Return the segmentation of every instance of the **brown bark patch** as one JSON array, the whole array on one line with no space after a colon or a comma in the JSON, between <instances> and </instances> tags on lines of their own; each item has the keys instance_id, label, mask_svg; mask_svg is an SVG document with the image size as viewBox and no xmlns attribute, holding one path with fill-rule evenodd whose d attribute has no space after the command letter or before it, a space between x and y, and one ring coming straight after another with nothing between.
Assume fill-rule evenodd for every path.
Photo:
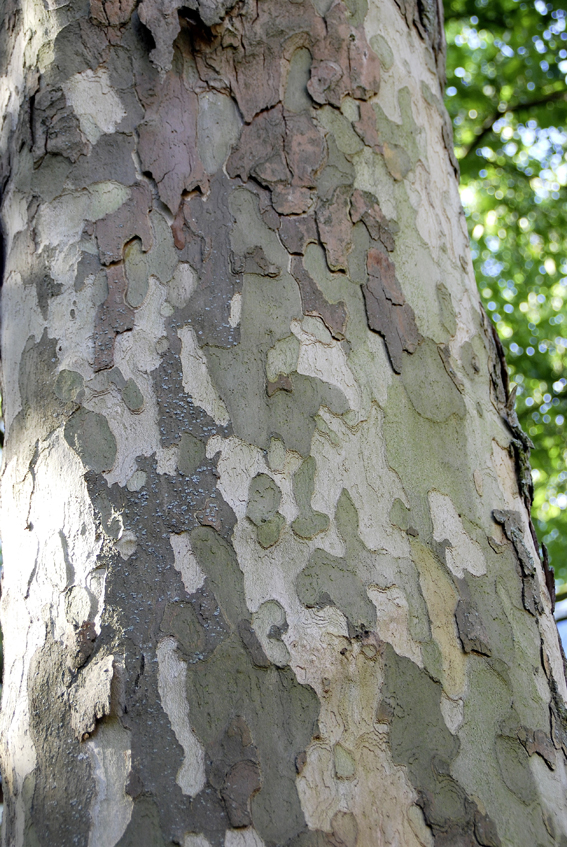
<instances>
[{"instance_id":1,"label":"brown bark patch","mask_svg":"<svg viewBox=\"0 0 567 847\"><path fill-rule=\"evenodd\" d=\"M219 741L213 744L208 750L211 763L209 780L213 787L220 791L231 826L236 828L249 826L253 823L250 808L250 799L262 786L261 773L257 749L253 743L249 727L243 717L238 716L232 720Z\"/></svg>"},{"instance_id":2,"label":"brown bark patch","mask_svg":"<svg viewBox=\"0 0 567 847\"><path fill-rule=\"evenodd\" d=\"M417 348L420 338L415 321L414 313L410 305L406 303L402 290L395 274L395 266L385 253L374 248L369 251L367 264L369 279L363 290L369 328L381 335L384 339L392 366L396 373L402 373L402 352L414 353Z\"/></svg>"},{"instance_id":3,"label":"brown bark patch","mask_svg":"<svg viewBox=\"0 0 567 847\"><path fill-rule=\"evenodd\" d=\"M541 729L532 730L522 725L518 730L517 734L520 742L524 747L530 756L537 754L542 757L550 769L554 770L556 763L556 752L550 737Z\"/></svg>"},{"instance_id":4,"label":"brown bark patch","mask_svg":"<svg viewBox=\"0 0 567 847\"><path fill-rule=\"evenodd\" d=\"M534 616L542 613L543 609L536 571L536 565L523 539L522 519L519 513L511 510L493 510L492 515L495 521L503 527L506 537L512 545L516 555L522 580L523 598L523 607Z\"/></svg>"},{"instance_id":5,"label":"brown bark patch","mask_svg":"<svg viewBox=\"0 0 567 847\"><path fill-rule=\"evenodd\" d=\"M113 367L114 361L114 344L116 335L132 329L134 325L134 311L126 304L125 299L127 284L123 264L110 266L106 270L108 285L108 296L102 305L98 307L95 319L95 327L93 336L94 346L94 372Z\"/></svg>"},{"instance_id":6,"label":"brown bark patch","mask_svg":"<svg viewBox=\"0 0 567 847\"><path fill-rule=\"evenodd\" d=\"M287 161L293 175L292 185L313 188L315 184L315 174L323 164L326 152L326 147L322 133L310 117L305 113L297 115L285 115L285 125L286 129L285 142L285 150Z\"/></svg>"},{"instance_id":7,"label":"brown bark patch","mask_svg":"<svg viewBox=\"0 0 567 847\"><path fill-rule=\"evenodd\" d=\"M351 220L355 223L361 220L365 225L372 239L381 243L391 253L394 249L395 245L393 229L395 225L388 221L371 194L355 189L351 196L350 211Z\"/></svg>"},{"instance_id":8,"label":"brown bark patch","mask_svg":"<svg viewBox=\"0 0 567 847\"><path fill-rule=\"evenodd\" d=\"M204 191L209 183L198 152L197 138L198 99L196 94L186 88L180 75L170 71L162 83L156 83L153 89L143 90L143 85L138 87L138 92L146 107L146 119L139 127L139 139L138 150L143 170L150 173L156 181L160 198L175 215L178 210L183 192L201 187Z\"/></svg>"},{"instance_id":9,"label":"brown bark patch","mask_svg":"<svg viewBox=\"0 0 567 847\"><path fill-rule=\"evenodd\" d=\"M91 0L90 5L90 12L92 19L105 26L111 26L116 27L124 25L129 21L136 4L136 0Z\"/></svg>"},{"instance_id":10,"label":"brown bark patch","mask_svg":"<svg viewBox=\"0 0 567 847\"><path fill-rule=\"evenodd\" d=\"M270 186L280 183L289 183L291 176L284 155L285 124L281 105L257 116L249 125L244 127L239 143L228 159L227 172L231 178L240 176L245 183L251 175L257 178L260 183Z\"/></svg>"},{"instance_id":11,"label":"brown bark patch","mask_svg":"<svg viewBox=\"0 0 567 847\"><path fill-rule=\"evenodd\" d=\"M123 245L136 236L142 241L142 249L146 252L152 248L153 239L149 216L152 203L151 193L147 184L142 183L133 187L131 191L131 197L116 211L107 215L96 223L96 234L101 262L105 265L121 261L123 252Z\"/></svg>"},{"instance_id":12,"label":"brown bark patch","mask_svg":"<svg viewBox=\"0 0 567 847\"><path fill-rule=\"evenodd\" d=\"M321 204L317 210L317 223L320 237L325 249L329 268L334 271L343 270L348 272L348 255L353 250L352 233L352 226L349 215L350 203L350 186L341 186L336 189L330 202Z\"/></svg>"},{"instance_id":13,"label":"brown bark patch","mask_svg":"<svg viewBox=\"0 0 567 847\"><path fill-rule=\"evenodd\" d=\"M291 264L291 272L299 286L304 314L321 318L333 336L338 339L343 339L346 325L347 314L345 304L341 301L336 304L329 304L315 282L303 266L301 258L293 257Z\"/></svg>"},{"instance_id":14,"label":"brown bark patch","mask_svg":"<svg viewBox=\"0 0 567 847\"><path fill-rule=\"evenodd\" d=\"M488 644L488 637L483 623L477 610L470 602L460 599L457 605L455 615L459 637L461 641L463 649L467 654L473 652L487 656L491 656L491 650Z\"/></svg>"},{"instance_id":15,"label":"brown bark patch","mask_svg":"<svg viewBox=\"0 0 567 847\"><path fill-rule=\"evenodd\" d=\"M280 238L287 251L292 254L303 254L308 243L318 243L318 236L314 215L307 215L305 216L297 216L282 219L279 231Z\"/></svg>"},{"instance_id":16,"label":"brown bark patch","mask_svg":"<svg viewBox=\"0 0 567 847\"><path fill-rule=\"evenodd\" d=\"M267 394L270 397L282 390L291 393L293 389L293 385L289 376L279 374L277 379L274 381L268 381L266 387Z\"/></svg>"},{"instance_id":17,"label":"brown bark patch","mask_svg":"<svg viewBox=\"0 0 567 847\"><path fill-rule=\"evenodd\" d=\"M62 88L45 88L37 93L33 101L32 126L34 143L32 152L35 161L41 160L46 153L62 155L74 164L81 155L87 154L90 148L88 141L81 132L79 120L71 106L67 104Z\"/></svg>"}]
</instances>

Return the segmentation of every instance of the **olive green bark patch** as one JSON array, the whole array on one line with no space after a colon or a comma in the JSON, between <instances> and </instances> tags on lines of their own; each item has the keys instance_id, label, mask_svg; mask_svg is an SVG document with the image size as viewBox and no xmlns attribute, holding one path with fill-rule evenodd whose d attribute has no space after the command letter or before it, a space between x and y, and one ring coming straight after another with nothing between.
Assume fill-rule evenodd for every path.
<instances>
[{"instance_id":1,"label":"olive green bark patch","mask_svg":"<svg viewBox=\"0 0 567 847\"><path fill-rule=\"evenodd\" d=\"M162 215L154 210L149 214L154 234L152 250L143 252L142 242L136 238L124 248L125 271L128 282L126 301L133 309L141 306L147 296L150 276L155 275L163 284L170 281L176 269L178 261L170 228Z\"/></svg>"},{"instance_id":2,"label":"olive green bark patch","mask_svg":"<svg viewBox=\"0 0 567 847\"><path fill-rule=\"evenodd\" d=\"M463 399L459 391L447 372L438 351L437 345L429 339L425 339L419 346L412 356L404 357L402 372L403 383L414 408L421 416L437 423L445 421L454 414L462 418L466 413L466 407Z\"/></svg>"},{"instance_id":3,"label":"olive green bark patch","mask_svg":"<svg viewBox=\"0 0 567 847\"><path fill-rule=\"evenodd\" d=\"M456 414L441 423L425 418L417 412L409 397L409 393L398 379L390 384L385 410L384 435L388 465L399 474L412 512L411 523L422 537L429 537L432 531L431 519L427 505L427 492L432 489L445 492L450 497L459 513L466 513L471 509L468 481L471 474L467 437L462 421ZM448 376L438 355L436 345L433 351L439 362L441 378L458 397L457 403L462 403L462 397ZM405 364L412 364L412 359L419 355L419 349L411 357L407 355ZM416 384L420 379L416 373Z\"/></svg>"},{"instance_id":4,"label":"olive green bark patch","mask_svg":"<svg viewBox=\"0 0 567 847\"><path fill-rule=\"evenodd\" d=\"M236 629L239 620L250 616L246 606L242 584L242 574L234 551L230 544L221 537L212 527L202 526L193 530L190 536L191 546L199 564L207 576L208 584L213 592L226 620Z\"/></svg>"},{"instance_id":5,"label":"olive green bark patch","mask_svg":"<svg viewBox=\"0 0 567 847\"><path fill-rule=\"evenodd\" d=\"M344 154L340 151L334 137L330 136L327 139L328 152L327 163L317 180L317 188L320 198L327 201L333 194L336 188L341 185L345 185L352 186L355 178L355 168L347 159Z\"/></svg>"},{"instance_id":6,"label":"olive green bark patch","mask_svg":"<svg viewBox=\"0 0 567 847\"><path fill-rule=\"evenodd\" d=\"M442 323L448 331L451 336L455 335L457 328L457 322L450 293L446 286L442 283L438 283L437 288L437 294L441 316Z\"/></svg>"},{"instance_id":7,"label":"olive green bark patch","mask_svg":"<svg viewBox=\"0 0 567 847\"><path fill-rule=\"evenodd\" d=\"M461 347L459 356L462 364L468 376L472 378L479 374L481 369L479 357L478 357L473 345L470 341L465 341Z\"/></svg>"},{"instance_id":8,"label":"olive green bark patch","mask_svg":"<svg viewBox=\"0 0 567 847\"><path fill-rule=\"evenodd\" d=\"M251 482L249 490L249 500L247 510L247 516L257 528L257 535L258 541L263 548L269 548L278 541L286 519L278 511L281 499L281 493L273 479L265 474L258 474Z\"/></svg>"},{"instance_id":9,"label":"olive green bark patch","mask_svg":"<svg viewBox=\"0 0 567 847\"><path fill-rule=\"evenodd\" d=\"M370 45L372 49L376 54L385 70L389 70L392 66L394 61L394 54L387 40L382 35L376 34L370 40Z\"/></svg>"},{"instance_id":10,"label":"olive green bark patch","mask_svg":"<svg viewBox=\"0 0 567 847\"><path fill-rule=\"evenodd\" d=\"M368 0L345 0L345 6L347 7L348 11L349 22L352 27L358 27L363 26L368 10Z\"/></svg>"},{"instance_id":11,"label":"olive green bark patch","mask_svg":"<svg viewBox=\"0 0 567 847\"><path fill-rule=\"evenodd\" d=\"M22 406L20 415L29 421L34 420L33 426L49 427L54 428L59 425L58 415L63 412L71 413L73 407L62 408L61 398L56 399L56 382L57 376L56 367L58 359L57 354L57 339L48 337L46 328L38 342L33 334L27 340L20 361L18 379L18 384ZM39 437L38 431L34 437Z\"/></svg>"},{"instance_id":12,"label":"olive green bark patch","mask_svg":"<svg viewBox=\"0 0 567 847\"><path fill-rule=\"evenodd\" d=\"M192 476L203 463L206 458L206 451L204 443L190 433L184 432L181 438L178 450L178 470L186 476Z\"/></svg>"},{"instance_id":13,"label":"olive green bark patch","mask_svg":"<svg viewBox=\"0 0 567 847\"><path fill-rule=\"evenodd\" d=\"M135 413L142 411L144 404L144 398L142 393L134 380L131 377L126 383L122 391L122 399L129 410Z\"/></svg>"},{"instance_id":14,"label":"olive green bark patch","mask_svg":"<svg viewBox=\"0 0 567 847\"><path fill-rule=\"evenodd\" d=\"M102 270L96 274L92 283L91 294L92 301L94 306L101 306L106 300L109 294L109 289L106 271Z\"/></svg>"},{"instance_id":15,"label":"olive green bark patch","mask_svg":"<svg viewBox=\"0 0 567 847\"><path fill-rule=\"evenodd\" d=\"M64 402L75 402L79 403L82 398L84 383L84 379L80 373L65 369L59 372L56 382L55 389L55 393L58 398Z\"/></svg>"},{"instance_id":16,"label":"olive green bark patch","mask_svg":"<svg viewBox=\"0 0 567 847\"><path fill-rule=\"evenodd\" d=\"M366 593L366 585L377 578L381 565L380 559L366 548L360 538L359 531L358 513L347 491L343 490L338 500L335 518L338 531L345 544L346 554L344 558L339 558L321 549L314 550L307 565L297 577L296 584L299 599L308 607L335 605L344 613L350 625L359 630L373 630L376 623L376 609ZM392 578L388 577L385 584L390 584Z\"/></svg>"},{"instance_id":17,"label":"olive green bark patch","mask_svg":"<svg viewBox=\"0 0 567 847\"><path fill-rule=\"evenodd\" d=\"M428 807L424 810L429 824L439 828L460 823L466 828L468 814L466 793L450 775L450 764L459 752L459 740L451 734L446 725L440 708L442 689L440 684L432 680L428 673L406 658L398 656L390 645L386 645L384 652L384 684L382 690L381 714L389 715L391 752L395 763L406 765L414 787L427 795Z\"/></svg>"},{"instance_id":18,"label":"olive green bark patch","mask_svg":"<svg viewBox=\"0 0 567 847\"><path fill-rule=\"evenodd\" d=\"M174 636L177 642L178 648L189 661L195 661L196 657L202 656L206 651L206 642L202 625L192 604L178 602L167 605L161 625L162 631Z\"/></svg>"},{"instance_id":19,"label":"olive green bark patch","mask_svg":"<svg viewBox=\"0 0 567 847\"><path fill-rule=\"evenodd\" d=\"M214 174L221 168L239 138L242 124L235 101L227 95L217 91L205 91L199 98L198 133L198 145L199 155L207 173Z\"/></svg>"},{"instance_id":20,"label":"olive green bark patch","mask_svg":"<svg viewBox=\"0 0 567 847\"><path fill-rule=\"evenodd\" d=\"M348 565L346 560L334 556L318 548L310 558L309 563L299 575L296 582L298 597L303 604L309 607L322 606L331 604L337 606L354 626L366 630L372 630L376 623L376 610L366 593L365 587L353 567Z\"/></svg>"},{"instance_id":21,"label":"olive green bark patch","mask_svg":"<svg viewBox=\"0 0 567 847\"><path fill-rule=\"evenodd\" d=\"M300 348L300 344L295 335L291 335L276 342L274 346L268 350L267 354L266 371L267 377L270 382L275 382L280 374L288 375L296 370L297 366Z\"/></svg>"},{"instance_id":22,"label":"olive green bark patch","mask_svg":"<svg viewBox=\"0 0 567 847\"><path fill-rule=\"evenodd\" d=\"M134 805L131 818L127 828L116 847L168 847L161 831L158 810L154 802L148 796L141 796L136 801Z\"/></svg>"},{"instance_id":23,"label":"olive green bark patch","mask_svg":"<svg viewBox=\"0 0 567 847\"><path fill-rule=\"evenodd\" d=\"M309 539L326 530L329 525L329 516L311 509L311 500L314 490L314 481L316 466L314 457L310 456L302 464L293 476L293 489L296 502L301 514L292 522L292 530L301 538Z\"/></svg>"},{"instance_id":24,"label":"olive green bark patch","mask_svg":"<svg viewBox=\"0 0 567 847\"><path fill-rule=\"evenodd\" d=\"M171 228L164 216L154 209L150 215L154 238L152 249L147 253L148 271L149 275L155 275L163 283L167 283L172 277L177 267L178 259L174 244Z\"/></svg>"},{"instance_id":25,"label":"olive green bark patch","mask_svg":"<svg viewBox=\"0 0 567 847\"><path fill-rule=\"evenodd\" d=\"M330 106L325 106L318 110L317 115L323 126L334 136L339 150L347 156L351 156L361 151L364 145L360 138L355 132L349 120L340 112L336 109Z\"/></svg>"},{"instance_id":26,"label":"olive green bark patch","mask_svg":"<svg viewBox=\"0 0 567 847\"><path fill-rule=\"evenodd\" d=\"M296 786L295 756L307 747L316 729L319 706L317 697L310 687L301 685L289 668L281 669L266 661L254 631L258 625L258 634L265 642L266 630L277 640L286 625L284 609L269 607L263 621L261 616L250 625L244 594L242 573L232 547L210 527L199 527L191 532L191 546L224 617L231 629L206 658L187 663L187 695L192 726L212 762L235 715L244 720L250 732L251 742L257 747L262 787L250 799L251 818L255 829L266 843L285 844L306 826ZM213 767L208 775L209 782L218 790L216 773ZM267 495L271 509L278 500L273 491ZM188 626L187 637L194 638L194 620ZM272 616L276 622L276 629L269 623ZM280 651L282 661L286 659L285 651ZM200 607L197 617L203 615Z\"/></svg>"},{"instance_id":27,"label":"olive green bark patch","mask_svg":"<svg viewBox=\"0 0 567 847\"><path fill-rule=\"evenodd\" d=\"M335 745L333 753L334 753L334 764L336 777L339 779L351 779L355 776L356 768L354 759L351 753L339 743Z\"/></svg>"},{"instance_id":28,"label":"olive green bark patch","mask_svg":"<svg viewBox=\"0 0 567 847\"><path fill-rule=\"evenodd\" d=\"M295 757L308 746L316 729L319 706L314 690L298 683L290 668L258 667L252 663L249 653L236 633L219 645L206 661L188 665L187 676L187 695L192 726L198 737L209 750L214 750L235 715L242 717L250 729L252 741L257 747L262 782L260 791L252 796L250 804L254 828L266 844L284 844L304 828L305 822L295 782L296 776Z\"/></svg>"},{"instance_id":29,"label":"olive green bark patch","mask_svg":"<svg viewBox=\"0 0 567 847\"><path fill-rule=\"evenodd\" d=\"M127 245L124 251L125 268L128 285L126 297L128 304L134 308L138 308L143 302L148 292L149 284L149 277L148 266L146 256L142 249L142 245L140 239L136 239Z\"/></svg>"},{"instance_id":30,"label":"olive green bark patch","mask_svg":"<svg viewBox=\"0 0 567 847\"><path fill-rule=\"evenodd\" d=\"M389 514L390 522L395 526L405 531L409 528L409 519L410 511L400 499L396 498L393 503Z\"/></svg>"},{"instance_id":31,"label":"olive green bark patch","mask_svg":"<svg viewBox=\"0 0 567 847\"><path fill-rule=\"evenodd\" d=\"M278 487L272 478L265 474L259 474L250 482L248 505L246 515L257 527L272 519L275 515L279 507L281 500L281 493Z\"/></svg>"},{"instance_id":32,"label":"olive green bark patch","mask_svg":"<svg viewBox=\"0 0 567 847\"><path fill-rule=\"evenodd\" d=\"M81 458L85 465L97 473L110 470L113 466L116 459L117 449L117 443L105 417L100 414L81 408L70 417L65 426L64 435L67 442Z\"/></svg>"},{"instance_id":33,"label":"olive green bark patch","mask_svg":"<svg viewBox=\"0 0 567 847\"><path fill-rule=\"evenodd\" d=\"M257 538L260 545L265 549L267 549L275 544L279 539L282 530L286 523L285 519L281 514L277 513L273 518L257 527Z\"/></svg>"},{"instance_id":34,"label":"olive green bark patch","mask_svg":"<svg viewBox=\"0 0 567 847\"><path fill-rule=\"evenodd\" d=\"M530 767L528 754L519 741L512 738L500 736L496 740L496 755L502 778L507 787L526 805L533 803L537 798L538 794L535 782Z\"/></svg>"},{"instance_id":35,"label":"olive green bark patch","mask_svg":"<svg viewBox=\"0 0 567 847\"><path fill-rule=\"evenodd\" d=\"M311 53L307 48L303 47L296 50L293 54L290 63L285 91L284 106L287 111L298 113L312 107L312 102L307 90L307 85L310 75L312 60Z\"/></svg>"},{"instance_id":36,"label":"olive green bark patch","mask_svg":"<svg viewBox=\"0 0 567 847\"><path fill-rule=\"evenodd\" d=\"M373 108L376 114L377 130L380 141L384 149L384 157L389 170L394 178L399 178L412 170L423 155L424 145L420 142L423 131L416 123L413 116L412 103L412 96L408 87L403 87L398 94L398 102L402 119L402 126L390 120L382 108L377 103L373 103Z\"/></svg>"}]
</instances>

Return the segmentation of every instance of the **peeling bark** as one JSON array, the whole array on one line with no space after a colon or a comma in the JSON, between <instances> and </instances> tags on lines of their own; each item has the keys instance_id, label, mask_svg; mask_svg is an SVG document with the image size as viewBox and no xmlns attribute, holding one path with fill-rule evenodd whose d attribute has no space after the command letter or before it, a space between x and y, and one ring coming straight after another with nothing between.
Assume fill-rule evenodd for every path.
<instances>
[{"instance_id":1,"label":"peeling bark","mask_svg":"<svg viewBox=\"0 0 567 847\"><path fill-rule=\"evenodd\" d=\"M6 427L2 489L4 680L0 730L4 798L3 845L72 847L373 847L377 845L521 847L567 843L567 688L552 607L552 580L531 525L530 443L515 418L502 351L475 290L442 95L444 53L441 4L424 0L141 0L94 0L59 7L8 0L0 39L3 405Z\"/></svg>"}]
</instances>

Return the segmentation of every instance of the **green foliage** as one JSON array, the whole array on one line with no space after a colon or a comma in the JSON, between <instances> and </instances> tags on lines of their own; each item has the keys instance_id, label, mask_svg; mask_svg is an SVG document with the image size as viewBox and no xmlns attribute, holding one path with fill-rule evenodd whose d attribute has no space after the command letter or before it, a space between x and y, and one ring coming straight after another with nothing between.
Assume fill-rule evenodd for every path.
<instances>
[{"instance_id":1,"label":"green foliage","mask_svg":"<svg viewBox=\"0 0 567 847\"><path fill-rule=\"evenodd\" d=\"M447 107L453 120L456 152L460 161L462 197L468 221L474 265L481 295L505 346L512 379L517 385L517 410L522 426L536 445L531 456L535 483L534 518L540 540L547 545L559 584L567 583L567 247L567 85L567 12L541 0L445 0L448 63Z\"/></svg>"}]
</instances>

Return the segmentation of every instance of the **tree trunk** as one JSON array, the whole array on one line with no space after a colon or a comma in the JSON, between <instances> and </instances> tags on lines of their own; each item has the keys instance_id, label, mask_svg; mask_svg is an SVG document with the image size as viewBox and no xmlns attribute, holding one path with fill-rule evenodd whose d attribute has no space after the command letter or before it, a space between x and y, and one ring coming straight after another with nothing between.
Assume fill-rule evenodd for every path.
<instances>
[{"instance_id":1,"label":"tree trunk","mask_svg":"<svg viewBox=\"0 0 567 847\"><path fill-rule=\"evenodd\" d=\"M144 0L73 0L69 3L4 0L1 160L4 268L2 345L5 427L3 510L5 670L1 730L5 805L3 845L40 847L348 847L567 844L566 689L546 570L540 561L530 519L529 445L515 418L500 347L476 294L442 94L443 44L441 12L431 0Z\"/></svg>"}]
</instances>

